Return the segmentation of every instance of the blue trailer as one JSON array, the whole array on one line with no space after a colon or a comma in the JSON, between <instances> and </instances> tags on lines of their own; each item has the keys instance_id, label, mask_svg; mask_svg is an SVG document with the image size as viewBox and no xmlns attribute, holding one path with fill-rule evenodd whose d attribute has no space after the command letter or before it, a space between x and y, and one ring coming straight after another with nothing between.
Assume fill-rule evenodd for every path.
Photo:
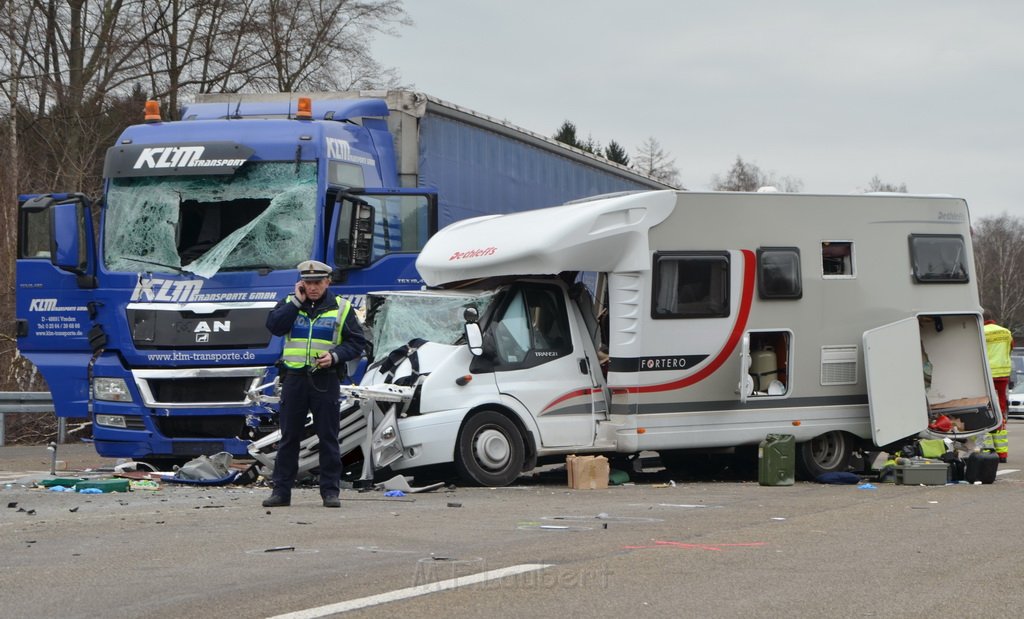
<instances>
[{"instance_id":1,"label":"blue trailer","mask_svg":"<svg viewBox=\"0 0 1024 619\"><path fill-rule=\"evenodd\" d=\"M105 155L103 198L94 202L82 194L50 194L20 197L16 314L19 352L33 362L47 382L59 417L91 418L96 450L105 457L184 458L224 451L244 457L249 443L274 427L273 415L244 401L246 390L272 377L282 344L263 327L266 314L295 285L297 263L312 257L334 266L332 290L360 305L365 292L384 289L417 289L423 284L413 262L428 238L442 226L470 217L542 207L603 193L666 187L660 182L542 136L419 93L405 90L307 95L212 95L182 109L180 121L161 121L157 107L147 107L147 122L128 127Z\"/></svg>"}]
</instances>

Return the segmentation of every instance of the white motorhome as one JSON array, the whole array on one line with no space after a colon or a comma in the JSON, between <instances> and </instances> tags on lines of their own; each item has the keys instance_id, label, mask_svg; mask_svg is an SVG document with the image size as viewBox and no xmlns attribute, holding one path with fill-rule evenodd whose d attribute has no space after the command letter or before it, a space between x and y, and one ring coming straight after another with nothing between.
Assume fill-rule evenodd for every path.
<instances>
[{"instance_id":1,"label":"white motorhome","mask_svg":"<svg viewBox=\"0 0 1024 619\"><path fill-rule=\"evenodd\" d=\"M834 195L657 191L612 196L545 209L468 220L447 226L428 242L416 264L431 290L370 295L368 323L374 335L374 362L362 385L405 384L406 402L394 405L395 422L385 421L374 442L375 463L398 469L453 462L468 481L502 486L547 457L590 452L629 454L657 450L666 462L680 462L686 454L758 445L770 433L794 435L804 476L846 469L853 453L862 449L879 451L918 436L965 439L996 428L1000 420L986 359L967 208L964 199L896 194ZM597 274L589 287L579 283L581 274Z\"/></svg>"}]
</instances>

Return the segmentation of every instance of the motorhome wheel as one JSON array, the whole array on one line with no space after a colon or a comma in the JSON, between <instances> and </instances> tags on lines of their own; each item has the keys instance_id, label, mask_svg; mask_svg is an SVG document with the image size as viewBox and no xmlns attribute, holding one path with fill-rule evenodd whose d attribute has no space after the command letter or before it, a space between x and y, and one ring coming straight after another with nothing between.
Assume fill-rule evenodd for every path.
<instances>
[{"instance_id":1,"label":"motorhome wheel","mask_svg":"<svg viewBox=\"0 0 1024 619\"><path fill-rule=\"evenodd\" d=\"M522 471L525 454L523 439L514 422L507 417L495 411L481 411L468 418L460 432L457 447L456 469L464 479L481 486L506 486L513 482Z\"/></svg>"},{"instance_id":2,"label":"motorhome wheel","mask_svg":"<svg viewBox=\"0 0 1024 619\"><path fill-rule=\"evenodd\" d=\"M797 464L802 478L812 480L825 473L841 471L847 471L854 446L854 442L849 434L841 431L831 431L814 438L797 446Z\"/></svg>"}]
</instances>

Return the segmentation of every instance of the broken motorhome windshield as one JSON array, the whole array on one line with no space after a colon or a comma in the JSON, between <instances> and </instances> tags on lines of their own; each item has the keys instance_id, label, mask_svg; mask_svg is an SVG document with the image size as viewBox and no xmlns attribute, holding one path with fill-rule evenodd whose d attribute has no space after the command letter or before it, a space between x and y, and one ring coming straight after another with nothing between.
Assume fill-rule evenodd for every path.
<instances>
[{"instance_id":1,"label":"broken motorhome windshield","mask_svg":"<svg viewBox=\"0 0 1024 619\"><path fill-rule=\"evenodd\" d=\"M370 295L371 314L368 323L371 328L374 356L374 360L382 358L392 351L417 338L441 344L456 344L463 335L465 322L464 312L467 307L476 308L479 316L483 316L497 292L489 290L473 294L446 295L429 292Z\"/></svg>"},{"instance_id":2,"label":"broken motorhome windshield","mask_svg":"<svg viewBox=\"0 0 1024 619\"><path fill-rule=\"evenodd\" d=\"M208 278L220 270L241 270L261 268L288 269L310 256L316 213L316 168L314 163L276 162L247 162L233 175L127 177L111 178L106 200L104 256L106 268L117 271L172 273L186 271Z\"/></svg>"}]
</instances>

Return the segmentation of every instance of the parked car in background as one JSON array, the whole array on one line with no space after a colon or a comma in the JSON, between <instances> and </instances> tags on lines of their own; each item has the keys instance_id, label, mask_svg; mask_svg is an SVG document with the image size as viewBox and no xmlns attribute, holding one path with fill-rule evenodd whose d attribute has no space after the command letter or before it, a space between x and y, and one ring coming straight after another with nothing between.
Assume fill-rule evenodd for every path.
<instances>
[{"instance_id":1,"label":"parked car in background","mask_svg":"<svg viewBox=\"0 0 1024 619\"><path fill-rule=\"evenodd\" d=\"M1014 386L1008 391L1008 406L1007 417L1024 417L1024 380L1018 380Z\"/></svg>"}]
</instances>

